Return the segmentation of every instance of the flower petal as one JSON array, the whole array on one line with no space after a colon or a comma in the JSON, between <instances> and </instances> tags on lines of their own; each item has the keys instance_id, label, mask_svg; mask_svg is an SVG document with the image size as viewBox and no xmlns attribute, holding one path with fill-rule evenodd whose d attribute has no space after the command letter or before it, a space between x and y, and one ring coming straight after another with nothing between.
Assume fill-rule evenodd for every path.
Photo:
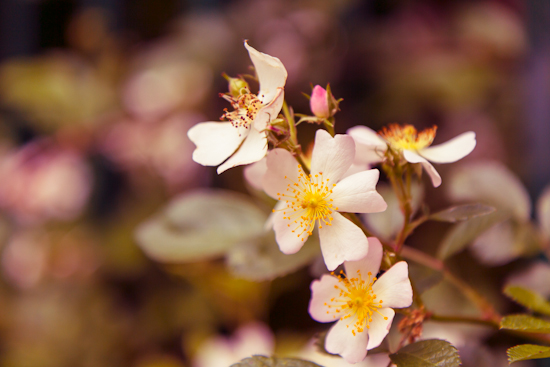
<instances>
[{"instance_id":1,"label":"flower petal","mask_svg":"<svg viewBox=\"0 0 550 367\"><path fill-rule=\"evenodd\" d=\"M326 350L330 353L341 355L348 363L356 363L361 361L367 356L368 334L366 330L362 332L358 332L354 335L351 330L352 329L346 326L353 323L349 317L348 319L340 320L330 329L326 336L325 345Z\"/></svg>"},{"instance_id":2,"label":"flower petal","mask_svg":"<svg viewBox=\"0 0 550 367\"><path fill-rule=\"evenodd\" d=\"M375 312L372 316L372 321L370 323L368 331L369 337L367 348L369 350L373 349L379 346L382 342L389 332L395 313L393 309L389 308L383 308L379 310L380 314ZM387 320L385 318L386 316Z\"/></svg>"},{"instance_id":3,"label":"flower petal","mask_svg":"<svg viewBox=\"0 0 550 367\"><path fill-rule=\"evenodd\" d=\"M328 270L333 270L345 261L352 261L359 260L366 256L368 252L368 241L366 236L360 228L337 212L332 213L333 219L330 225L324 225L319 228L320 245L324 260Z\"/></svg>"},{"instance_id":4,"label":"flower petal","mask_svg":"<svg viewBox=\"0 0 550 367\"><path fill-rule=\"evenodd\" d=\"M281 61L277 58L258 51L249 45L245 39L244 46L248 51L256 72L259 79L260 89L258 97L262 103L266 104L271 102L276 96L278 88L284 88L287 77L287 72Z\"/></svg>"},{"instance_id":5,"label":"flower petal","mask_svg":"<svg viewBox=\"0 0 550 367\"><path fill-rule=\"evenodd\" d=\"M333 204L340 212L363 213L371 213L384 211L388 206L380 194L376 190L376 186L379 176L379 172L376 168L368 171L363 171L347 177L337 183L333 190L331 197L333 200Z\"/></svg>"},{"instance_id":6,"label":"flower petal","mask_svg":"<svg viewBox=\"0 0 550 367\"><path fill-rule=\"evenodd\" d=\"M210 166L214 166L218 165L228 158L238 148L241 143L248 135L248 130L244 129L239 129L235 127L229 122L204 122L193 126L188 132L188 137L197 147L193 153L193 160L201 165Z\"/></svg>"},{"instance_id":7,"label":"flower petal","mask_svg":"<svg viewBox=\"0 0 550 367\"><path fill-rule=\"evenodd\" d=\"M475 133L471 131L459 135L456 137L444 143L435 146L431 146L418 151L419 154L428 160L435 163L450 163L455 162L463 158L472 152L476 145Z\"/></svg>"},{"instance_id":8,"label":"flower petal","mask_svg":"<svg viewBox=\"0 0 550 367\"><path fill-rule=\"evenodd\" d=\"M284 92L282 88L279 88L276 93L274 99L264 106L259 110L257 115L252 124L252 125L256 130L261 131L266 130L267 124L277 117L283 105L284 101Z\"/></svg>"},{"instance_id":9,"label":"flower petal","mask_svg":"<svg viewBox=\"0 0 550 367\"><path fill-rule=\"evenodd\" d=\"M330 179L331 184L339 181L344 175L353 162L355 154L355 144L353 140L350 136L338 134L333 138L326 130L317 130L315 139L315 143L312 154L311 165L311 174L316 174L322 172L324 179Z\"/></svg>"},{"instance_id":10,"label":"flower petal","mask_svg":"<svg viewBox=\"0 0 550 367\"><path fill-rule=\"evenodd\" d=\"M267 160L268 159L264 158L259 161L245 167L243 171L244 176L247 183L252 187L257 190L262 191L263 187L262 185L264 176L267 170Z\"/></svg>"},{"instance_id":11,"label":"flower petal","mask_svg":"<svg viewBox=\"0 0 550 367\"><path fill-rule=\"evenodd\" d=\"M335 287L339 285L339 280L334 276L326 274L321 277L321 280L314 280L311 284L311 289L312 293L309 305L309 313L313 319L319 322L333 322L339 319L337 317L334 312L329 313L326 303L331 299L338 296L340 291Z\"/></svg>"},{"instance_id":12,"label":"flower petal","mask_svg":"<svg viewBox=\"0 0 550 367\"><path fill-rule=\"evenodd\" d=\"M369 247L368 254L363 258L357 261L348 261L344 262L345 271L348 277L354 276L360 271L363 279L366 278L368 273L371 272L373 277L378 273L380 266L383 254L383 250L381 242L375 237L369 237L368 239Z\"/></svg>"},{"instance_id":13,"label":"flower petal","mask_svg":"<svg viewBox=\"0 0 550 367\"><path fill-rule=\"evenodd\" d=\"M383 300L383 307L400 308L409 307L412 303L412 287L408 275L408 265L404 260L395 264L378 279L374 284L372 288L378 299Z\"/></svg>"},{"instance_id":14,"label":"flower petal","mask_svg":"<svg viewBox=\"0 0 550 367\"><path fill-rule=\"evenodd\" d=\"M550 239L550 186L547 186L543 191L543 192L537 201L536 208L537 217L541 233L545 239Z\"/></svg>"},{"instance_id":15,"label":"flower petal","mask_svg":"<svg viewBox=\"0 0 550 367\"><path fill-rule=\"evenodd\" d=\"M380 137L377 132L365 126L355 126L347 130L347 134L351 136L355 141L357 143L371 147L377 147L381 149L385 152L387 148L387 144L385 140Z\"/></svg>"},{"instance_id":16,"label":"flower petal","mask_svg":"<svg viewBox=\"0 0 550 367\"><path fill-rule=\"evenodd\" d=\"M224 163L218 167L217 172L220 174L230 168L237 166L256 162L262 159L267 154L267 138L265 132L260 132L253 128L249 128L249 132L243 143L237 151Z\"/></svg>"},{"instance_id":17,"label":"flower petal","mask_svg":"<svg viewBox=\"0 0 550 367\"><path fill-rule=\"evenodd\" d=\"M285 193L289 185L298 181L298 163L291 153L286 150L278 148L279 149L273 149L267 156L267 170L263 179L263 187L266 193L271 197L279 200L281 194Z\"/></svg>"},{"instance_id":18,"label":"flower petal","mask_svg":"<svg viewBox=\"0 0 550 367\"><path fill-rule=\"evenodd\" d=\"M287 214L283 211L279 211L273 214L273 228L275 232L276 241L281 251L286 254L292 254L299 251L309 236L307 231L302 231L300 227L287 219L285 219Z\"/></svg>"},{"instance_id":19,"label":"flower petal","mask_svg":"<svg viewBox=\"0 0 550 367\"><path fill-rule=\"evenodd\" d=\"M439 187L442 181L440 176L433 166L427 160L416 153L412 151L408 150L403 150L403 155L406 160L411 163L421 163L424 169L428 174L431 180L434 187Z\"/></svg>"}]
</instances>

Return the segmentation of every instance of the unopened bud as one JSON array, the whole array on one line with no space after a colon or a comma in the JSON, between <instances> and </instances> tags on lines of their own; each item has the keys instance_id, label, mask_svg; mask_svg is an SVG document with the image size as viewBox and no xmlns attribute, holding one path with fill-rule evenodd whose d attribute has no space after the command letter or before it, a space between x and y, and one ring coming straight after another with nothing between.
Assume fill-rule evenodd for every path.
<instances>
[{"instance_id":1,"label":"unopened bud","mask_svg":"<svg viewBox=\"0 0 550 367\"><path fill-rule=\"evenodd\" d=\"M240 78L225 77L228 80L228 84L229 94L234 97L237 97L243 94L249 93L249 88L248 84L244 79Z\"/></svg>"},{"instance_id":2,"label":"unopened bud","mask_svg":"<svg viewBox=\"0 0 550 367\"><path fill-rule=\"evenodd\" d=\"M336 100L330 91L330 87L328 85L326 90L322 87L320 85L316 85L313 89L312 94L310 100L310 107L313 114L317 117L321 119L327 119L333 116L338 110L338 105L341 100Z\"/></svg>"}]
</instances>

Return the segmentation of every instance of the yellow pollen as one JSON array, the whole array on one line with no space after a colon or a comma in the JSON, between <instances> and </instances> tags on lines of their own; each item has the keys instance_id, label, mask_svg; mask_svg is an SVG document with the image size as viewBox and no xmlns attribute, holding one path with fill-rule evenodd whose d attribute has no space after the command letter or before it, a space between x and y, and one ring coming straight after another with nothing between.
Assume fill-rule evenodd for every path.
<instances>
[{"instance_id":1,"label":"yellow pollen","mask_svg":"<svg viewBox=\"0 0 550 367\"><path fill-rule=\"evenodd\" d=\"M332 212L339 210L333 204L330 198L334 184L329 184L329 179L324 179L322 172L312 175L306 175L303 171L302 167L298 164L298 178L296 183L285 176L285 179L289 181L286 190L282 193L278 193L278 199L286 202L286 206L282 209L283 213L283 219L288 220L288 226L292 228L292 232L304 241L307 236L312 234L316 224L321 228L324 226L330 226L333 219Z\"/></svg>"},{"instance_id":2,"label":"yellow pollen","mask_svg":"<svg viewBox=\"0 0 550 367\"><path fill-rule=\"evenodd\" d=\"M357 277L346 277L343 272L337 275L330 273L338 278L339 284L334 286L339 292L338 297L331 298L330 302L325 303L328 314L333 314L334 319L344 320L349 319L349 323L345 326L351 331L354 336L363 331L370 328L370 324L373 320L372 317L376 312L386 320L389 319L380 312L382 305L382 300L376 300L377 295L373 292L372 287L376 279L370 271L367 275L367 278L363 279L360 270L357 270Z\"/></svg>"},{"instance_id":3,"label":"yellow pollen","mask_svg":"<svg viewBox=\"0 0 550 367\"><path fill-rule=\"evenodd\" d=\"M414 126L408 125L401 126L397 124L391 124L379 131L379 135L387 141L391 148L400 151L404 149L409 150L417 150L422 149L430 145L433 141L437 130L437 126L433 126L432 128L428 128L418 133Z\"/></svg>"},{"instance_id":4,"label":"yellow pollen","mask_svg":"<svg viewBox=\"0 0 550 367\"><path fill-rule=\"evenodd\" d=\"M225 119L232 123L235 128L242 127L248 129L254 120L258 112L261 108L262 104L256 95L251 93L245 93L236 97L226 94L220 96L232 104L234 111L229 112L226 108L221 118L221 119Z\"/></svg>"}]
</instances>

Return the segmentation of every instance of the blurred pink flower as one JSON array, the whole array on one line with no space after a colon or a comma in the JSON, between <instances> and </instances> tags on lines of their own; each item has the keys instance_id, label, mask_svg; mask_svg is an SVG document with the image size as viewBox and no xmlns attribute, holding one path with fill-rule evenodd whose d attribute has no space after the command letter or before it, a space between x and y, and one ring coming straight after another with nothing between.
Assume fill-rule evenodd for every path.
<instances>
[{"instance_id":1,"label":"blurred pink flower","mask_svg":"<svg viewBox=\"0 0 550 367\"><path fill-rule=\"evenodd\" d=\"M112 126L106 134L101 147L103 152L110 158L125 169L131 170L142 167L151 167L156 172L172 187L179 187L184 186L197 179L196 175L201 166L195 165L191 158L194 147L187 137L187 132L194 123L202 120L202 116L189 113L181 113L162 120L154 121L124 120Z\"/></svg>"},{"instance_id":2,"label":"blurred pink flower","mask_svg":"<svg viewBox=\"0 0 550 367\"><path fill-rule=\"evenodd\" d=\"M274 338L270 329L262 323L251 323L240 327L231 338L216 336L205 341L199 348L195 357L193 367L227 367L238 362L242 359L255 355L261 355L270 356L274 350Z\"/></svg>"},{"instance_id":3,"label":"blurred pink flower","mask_svg":"<svg viewBox=\"0 0 550 367\"><path fill-rule=\"evenodd\" d=\"M19 149L7 154L0 162L0 207L6 210L22 223L41 222L49 219L70 220L76 217L81 212L89 197L92 185L92 173L90 168L77 152L54 146L51 141L42 140L32 142Z\"/></svg>"}]
</instances>

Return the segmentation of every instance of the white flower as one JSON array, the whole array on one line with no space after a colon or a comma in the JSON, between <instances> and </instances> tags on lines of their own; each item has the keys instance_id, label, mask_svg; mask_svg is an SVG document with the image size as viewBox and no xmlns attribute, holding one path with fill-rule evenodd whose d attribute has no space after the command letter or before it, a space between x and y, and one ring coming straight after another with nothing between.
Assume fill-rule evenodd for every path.
<instances>
[{"instance_id":1,"label":"white flower","mask_svg":"<svg viewBox=\"0 0 550 367\"><path fill-rule=\"evenodd\" d=\"M311 174L306 175L291 153L282 149L272 150L267 157L267 171L264 177L263 186L267 194L279 200L273 218L273 226L278 244L282 252L288 254L296 253L318 224L321 248L325 262L329 270L333 270L345 260L358 260L368 253L368 240L361 229L338 212L364 213L384 211L387 205L375 189L379 176L379 171L375 169L361 172L342 178L354 160L355 146L352 138L346 135L337 135L333 138L324 130L317 130L311 163Z\"/></svg>"},{"instance_id":2,"label":"white flower","mask_svg":"<svg viewBox=\"0 0 550 367\"><path fill-rule=\"evenodd\" d=\"M383 161L388 147L397 152L401 152L404 159L411 163L420 163L429 175L435 188L441 184L441 177L429 161L436 163L450 163L460 160L470 153L476 147L475 133L470 131L462 134L442 144L435 146L430 146L435 136L436 126L419 132L411 125L401 126L397 124L392 124L377 133L366 126L355 126L346 132L353 137L357 145L357 158L368 164L372 164Z\"/></svg>"},{"instance_id":3,"label":"white flower","mask_svg":"<svg viewBox=\"0 0 550 367\"><path fill-rule=\"evenodd\" d=\"M337 321L327 334L325 342L325 349L330 353L339 354L350 363L356 363L361 361L365 358L367 351L380 345L388 333L395 313L392 308L402 308L409 307L412 303L412 289L408 274L408 264L403 261L397 263L387 271L377 280L376 275L378 273L383 253L382 245L378 239L371 237L368 256L358 261L344 262L345 276L323 275L320 280L313 281L311 285L312 295L309 306L309 312L312 318L320 322L330 322Z\"/></svg>"},{"instance_id":4,"label":"white flower","mask_svg":"<svg viewBox=\"0 0 550 367\"><path fill-rule=\"evenodd\" d=\"M237 97L231 96L224 96L236 110L223 114L228 122L209 122L199 123L189 130L188 136L197 147L193 154L193 161L206 166L215 166L221 164L218 168L218 174L230 168L259 161L267 152L267 139L265 130L268 124L277 117L282 107L284 99L284 87L287 76L286 69L279 59L260 52L249 46L245 40L244 44L247 49L256 71L259 79L260 89L258 95L247 93L242 94Z\"/></svg>"}]
</instances>

